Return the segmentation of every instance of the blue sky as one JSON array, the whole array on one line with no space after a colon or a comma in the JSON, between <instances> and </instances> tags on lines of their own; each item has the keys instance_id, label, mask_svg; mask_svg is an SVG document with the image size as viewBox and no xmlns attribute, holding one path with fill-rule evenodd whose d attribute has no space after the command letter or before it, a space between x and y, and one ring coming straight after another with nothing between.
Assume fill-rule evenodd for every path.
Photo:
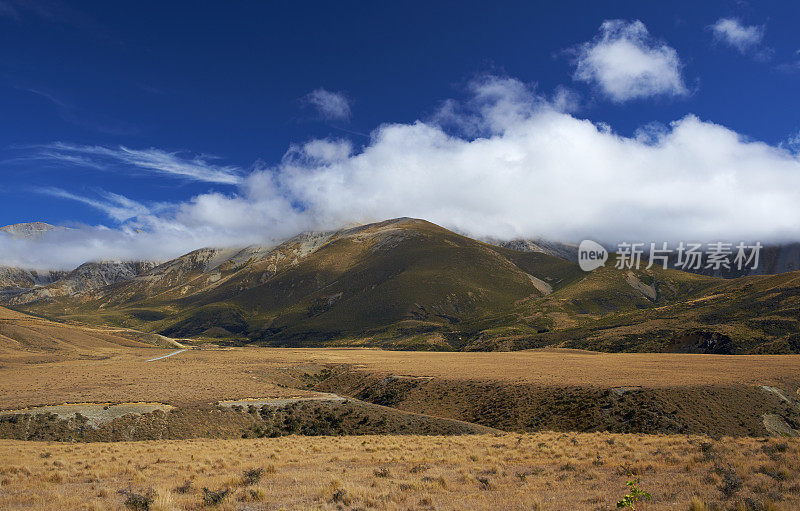
<instances>
[{"instance_id":1,"label":"blue sky","mask_svg":"<svg viewBox=\"0 0 800 511\"><path fill-rule=\"evenodd\" d=\"M381 126L396 124L410 129L417 120L463 142L508 137L517 114L532 122L543 103L576 121L590 121L602 133L643 144L642 154L648 153L645 136L677 135L673 124L692 115L698 124L723 127L742 142L764 141L771 151L757 165L783 169L764 177L775 187L754 198L756 209L793 182L800 142L800 39L797 35L800 7L797 2L638 2L421 2L68 2L29 0L0 0L0 224L39 220L60 224L193 232L174 252L198 243L228 242L240 235L238 219L220 219L218 211L254 216L253 226L277 238L290 232L275 227L289 216L289 226L299 228L406 213L481 234L575 236L597 227L578 224L562 230L569 212L553 215L552 222L518 223L520 215L547 217L550 210L504 209L502 202L470 217L472 194L452 196L442 202L432 195L398 191L405 201L381 210L373 202L387 203L368 186L393 172L403 173L399 159L381 148ZM675 161L677 174L698 166L711 183L749 170L702 166L708 157L698 154L686 162ZM439 153L421 150L413 164L423 169L415 181L435 186L425 172L438 175ZM687 225L711 225L691 235L713 234L720 221L696 211L675 215ZM745 178L714 200L738 199L752 187ZM791 237L799 219L790 214L790 221L765 235ZM556 173L546 165L559 155L531 162L531 172ZM618 199L610 176L602 187L611 196L602 207L611 208ZM487 187L500 195L516 183L502 180ZM643 166L663 169L669 150ZM401 155L415 154L416 147L404 138ZM353 194L346 209L331 196ZM480 175L458 185L480 189ZM622 215L616 231L634 234ZM488 163L485 171L495 178L505 171ZM607 172L589 163L577 165L594 174ZM400 178L386 180L385 187L405 188ZM385 157L358 157L369 148ZM312 210L315 220L293 218ZM647 187L642 184L629 187L629 195ZM755 227L741 235L760 235ZM777 199L791 204L793 195ZM554 126L539 124L549 134Z\"/></svg>"}]
</instances>

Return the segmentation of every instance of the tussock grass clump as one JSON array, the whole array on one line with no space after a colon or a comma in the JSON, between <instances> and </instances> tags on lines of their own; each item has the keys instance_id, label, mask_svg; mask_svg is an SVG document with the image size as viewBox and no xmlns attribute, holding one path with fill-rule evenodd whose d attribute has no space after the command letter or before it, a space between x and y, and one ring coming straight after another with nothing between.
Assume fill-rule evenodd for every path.
<instances>
[{"instance_id":1,"label":"tussock grass clump","mask_svg":"<svg viewBox=\"0 0 800 511\"><path fill-rule=\"evenodd\" d=\"M267 499L267 494L265 490L261 488L257 487L258 488L250 489L243 493L239 496L239 500L245 502L261 502Z\"/></svg>"},{"instance_id":2,"label":"tussock grass clump","mask_svg":"<svg viewBox=\"0 0 800 511\"><path fill-rule=\"evenodd\" d=\"M777 443L768 443L762 446L762 451L768 455L772 459L777 461L783 453L787 452L788 448L788 444L785 442L781 442Z\"/></svg>"},{"instance_id":3,"label":"tussock grass clump","mask_svg":"<svg viewBox=\"0 0 800 511\"><path fill-rule=\"evenodd\" d=\"M185 482L180 485L176 487L174 491L177 493L182 494L186 494L190 492L192 488L192 481L190 480L186 480Z\"/></svg>"},{"instance_id":4,"label":"tussock grass clump","mask_svg":"<svg viewBox=\"0 0 800 511\"><path fill-rule=\"evenodd\" d=\"M689 504L688 511L708 511L710 509L700 497L695 495L690 500Z\"/></svg>"},{"instance_id":5,"label":"tussock grass clump","mask_svg":"<svg viewBox=\"0 0 800 511\"><path fill-rule=\"evenodd\" d=\"M162 488L156 492L155 500L151 507L152 511L174 511L175 509L174 499L170 490Z\"/></svg>"},{"instance_id":6,"label":"tussock grass clump","mask_svg":"<svg viewBox=\"0 0 800 511\"><path fill-rule=\"evenodd\" d=\"M331 498L331 502L336 503L340 503L346 506L350 506L352 499L347 490L343 488L338 488L333 494Z\"/></svg>"}]
</instances>

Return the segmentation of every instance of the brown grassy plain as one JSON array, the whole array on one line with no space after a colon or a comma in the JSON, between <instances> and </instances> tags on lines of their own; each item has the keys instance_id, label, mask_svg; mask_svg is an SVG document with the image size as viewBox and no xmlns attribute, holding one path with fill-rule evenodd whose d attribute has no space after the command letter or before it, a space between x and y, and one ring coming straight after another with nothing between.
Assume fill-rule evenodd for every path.
<instances>
[{"instance_id":1,"label":"brown grassy plain","mask_svg":"<svg viewBox=\"0 0 800 511\"><path fill-rule=\"evenodd\" d=\"M316 370L327 365L344 365L367 372L481 382L527 383L551 387L585 386L602 388L639 386L651 388L668 388L697 386L768 385L797 389L800 384L800 355L609 354L569 350L542 350L486 353L406 352L360 349L235 348L218 350L194 349L153 363L147 360L175 351L153 348L115 348L94 359L71 359L32 363L12 357L0 357L0 409L68 402L114 402L149 401L180 405L214 402L225 399L302 395L305 391L286 388L297 382L292 376L298 370Z\"/></svg>"},{"instance_id":2,"label":"brown grassy plain","mask_svg":"<svg viewBox=\"0 0 800 511\"><path fill-rule=\"evenodd\" d=\"M125 509L126 491L152 496L151 510L205 509L202 489L230 491L217 507L221 509L407 509L600 510L614 509L618 500L627 492L626 481L638 478L640 487L652 494L652 500L636 507L641 510L703 510L701 503L717 505L712 509L798 509L800 505L800 443L796 440L741 438L725 438L719 441L687 436L540 433L435 437L403 436L306 437L248 440L205 440L70 444L0 440L0 509ZM252 469L263 469L259 481L244 482L243 473Z\"/></svg>"},{"instance_id":3,"label":"brown grassy plain","mask_svg":"<svg viewBox=\"0 0 800 511\"><path fill-rule=\"evenodd\" d=\"M541 432L450 436L393 435L171 440L99 443L65 443L0 440L0 509L126 509L126 498L153 496L150 510L197 509L205 507L203 487L223 495L218 509L538 509L611 510L627 491L625 482L636 477L654 499L637 510L800 509L800 440L741 436L712 439L707 436L577 433L580 428L622 427L631 422L625 412L643 412L642 417L682 417L692 431L703 431L704 422L726 422L718 431L737 430L744 436L760 429L761 414L795 406L800 379L800 356L730 356L662 354L603 354L571 350L546 350L494 353L391 352L372 349L273 349L267 348L191 349L166 359L147 361L175 350L149 347L133 332L62 325L0 309L0 410L61 403L158 402L184 408L186 414L220 400L301 396L320 390L355 396L391 380L411 389L395 407L515 431L537 429ZM618 422L603 422L604 403L612 403L622 414ZM792 403L758 389L768 384L785 390ZM263 468L259 481L243 482L244 472ZM563 413L577 422L551 423L547 418ZM630 388L640 388L649 400L639 400ZM544 419L532 426L516 420ZM548 426L568 433L547 432Z\"/></svg>"}]
</instances>

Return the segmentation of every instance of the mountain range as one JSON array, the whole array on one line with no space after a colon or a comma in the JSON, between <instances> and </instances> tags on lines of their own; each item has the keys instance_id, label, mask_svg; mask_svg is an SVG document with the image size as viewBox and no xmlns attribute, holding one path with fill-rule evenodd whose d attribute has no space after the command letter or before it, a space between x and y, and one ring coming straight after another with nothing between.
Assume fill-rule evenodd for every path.
<instances>
[{"instance_id":1,"label":"mountain range","mask_svg":"<svg viewBox=\"0 0 800 511\"><path fill-rule=\"evenodd\" d=\"M89 262L49 283L2 297L4 305L54 320L127 328L198 342L287 346L365 345L407 349L460 350L501 350L554 346L612 351L665 351L719 353L773 353L800 352L800 272L724 279L668 269L619 270L614 267L614 254L606 266L586 274L565 252L567 245L510 243L503 246L475 240L422 220L402 218L335 231L301 234L276 247L204 248L166 262Z\"/></svg>"}]
</instances>

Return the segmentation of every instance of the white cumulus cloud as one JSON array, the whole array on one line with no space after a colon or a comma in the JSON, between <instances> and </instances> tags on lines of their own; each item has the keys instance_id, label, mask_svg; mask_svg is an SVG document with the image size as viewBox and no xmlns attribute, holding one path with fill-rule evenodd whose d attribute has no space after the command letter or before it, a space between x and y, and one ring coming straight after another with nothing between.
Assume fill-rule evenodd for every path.
<instances>
[{"instance_id":1,"label":"white cumulus cloud","mask_svg":"<svg viewBox=\"0 0 800 511\"><path fill-rule=\"evenodd\" d=\"M616 134L612 127L565 112L557 99L548 99L521 82L509 77L487 77L474 81L468 102L449 102L449 128L443 127L438 119L384 124L373 131L367 144L357 147L347 140L321 139L290 147L282 161L256 167L229 193L205 193L167 209L143 211L115 228L84 227L57 234L57 241L45 241L35 246L0 236L0 263L34 267L73 267L89 259L167 259L200 247L274 243L305 230L333 229L355 222L369 222L404 216L423 218L470 235L501 238L540 237L576 242L587 238L609 243L621 241L758 241L800 241L800 155L793 149L749 139L722 125L688 114L666 125L646 124L632 137ZM125 208L124 216L137 206L115 203L111 196L104 201Z\"/></svg>"},{"instance_id":2,"label":"white cumulus cloud","mask_svg":"<svg viewBox=\"0 0 800 511\"><path fill-rule=\"evenodd\" d=\"M744 54L752 50L760 45L763 39L765 26L745 25L739 20L735 18L721 18L710 27L716 40L726 43Z\"/></svg>"},{"instance_id":3,"label":"white cumulus cloud","mask_svg":"<svg viewBox=\"0 0 800 511\"><path fill-rule=\"evenodd\" d=\"M659 95L678 96L689 94L681 74L681 62L675 49L653 38L642 21L607 20L601 25L599 35L593 40L574 49L576 57L573 79L596 85L612 101L619 102Z\"/></svg>"}]
</instances>

